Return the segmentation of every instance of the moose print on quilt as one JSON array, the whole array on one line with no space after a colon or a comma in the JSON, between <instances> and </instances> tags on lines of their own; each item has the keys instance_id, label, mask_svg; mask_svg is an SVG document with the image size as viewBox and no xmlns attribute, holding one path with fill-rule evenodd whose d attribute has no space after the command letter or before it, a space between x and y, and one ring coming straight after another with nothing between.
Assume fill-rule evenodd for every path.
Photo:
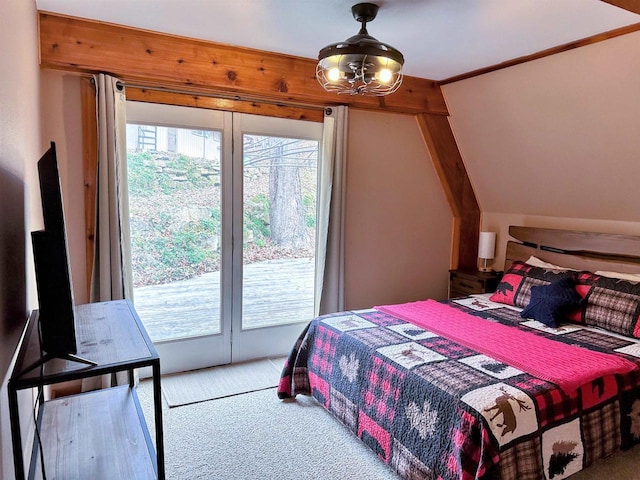
<instances>
[{"instance_id":1,"label":"moose print on quilt","mask_svg":"<svg viewBox=\"0 0 640 480\"><path fill-rule=\"evenodd\" d=\"M463 401L481 414L486 420L500 446L505 445L518 438L538 430L538 424L534 402L529 396L519 389L504 383L498 383L473 390L461 397Z\"/></svg>"}]
</instances>

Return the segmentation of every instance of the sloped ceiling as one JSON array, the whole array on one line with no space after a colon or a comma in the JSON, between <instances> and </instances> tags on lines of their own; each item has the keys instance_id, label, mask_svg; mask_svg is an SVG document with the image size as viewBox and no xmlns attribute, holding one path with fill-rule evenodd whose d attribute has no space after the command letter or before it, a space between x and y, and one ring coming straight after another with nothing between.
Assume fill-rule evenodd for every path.
<instances>
[{"instance_id":1,"label":"sloped ceiling","mask_svg":"<svg viewBox=\"0 0 640 480\"><path fill-rule=\"evenodd\" d=\"M380 0L372 2L380 6L378 17L367 26L371 35L403 52L406 60L405 71L408 75L435 80L441 80L538 52L597 34L640 22L640 15L599 0ZM36 0L38 9L234 45L316 59L319 49L328 44L343 40L357 33L359 26L349 11L356 0L65 0ZM611 0L616 3L630 0Z\"/></svg>"},{"instance_id":2,"label":"sloped ceiling","mask_svg":"<svg viewBox=\"0 0 640 480\"><path fill-rule=\"evenodd\" d=\"M450 113L450 121L482 211L504 213L628 222L640 222L640 31L605 41L451 84L443 87Z\"/></svg>"}]
</instances>

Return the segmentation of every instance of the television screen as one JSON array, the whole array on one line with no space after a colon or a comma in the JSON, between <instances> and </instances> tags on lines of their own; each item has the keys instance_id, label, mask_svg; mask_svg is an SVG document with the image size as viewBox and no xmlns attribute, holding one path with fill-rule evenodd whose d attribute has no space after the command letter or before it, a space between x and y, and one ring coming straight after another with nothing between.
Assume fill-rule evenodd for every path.
<instances>
[{"instance_id":1,"label":"television screen","mask_svg":"<svg viewBox=\"0 0 640 480\"><path fill-rule=\"evenodd\" d=\"M39 321L42 351L54 356L63 356L76 353L77 349L76 343L73 295L66 236L64 209L55 145L52 141L51 145L38 162L38 171L44 223L44 230L32 232L32 238L39 307Z\"/></svg>"}]
</instances>

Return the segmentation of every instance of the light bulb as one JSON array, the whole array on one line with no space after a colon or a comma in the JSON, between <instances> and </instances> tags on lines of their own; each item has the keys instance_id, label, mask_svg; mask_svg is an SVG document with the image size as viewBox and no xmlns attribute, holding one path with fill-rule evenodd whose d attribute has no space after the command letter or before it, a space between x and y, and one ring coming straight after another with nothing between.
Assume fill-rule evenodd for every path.
<instances>
[{"instance_id":1,"label":"light bulb","mask_svg":"<svg viewBox=\"0 0 640 480\"><path fill-rule=\"evenodd\" d=\"M327 78L332 82L336 82L341 79L341 75L340 71L337 67L333 67L328 70L327 74Z\"/></svg>"},{"instance_id":2,"label":"light bulb","mask_svg":"<svg viewBox=\"0 0 640 480\"><path fill-rule=\"evenodd\" d=\"M387 68L384 68L378 72L377 76L379 81L386 84L390 82L392 78L392 74L391 70Z\"/></svg>"}]
</instances>

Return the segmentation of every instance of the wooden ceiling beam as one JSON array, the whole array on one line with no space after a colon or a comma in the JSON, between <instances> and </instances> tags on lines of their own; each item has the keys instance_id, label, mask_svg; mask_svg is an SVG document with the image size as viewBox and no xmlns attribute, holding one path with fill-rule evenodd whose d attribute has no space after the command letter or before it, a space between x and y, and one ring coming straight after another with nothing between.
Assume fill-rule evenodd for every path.
<instances>
[{"instance_id":1,"label":"wooden ceiling beam","mask_svg":"<svg viewBox=\"0 0 640 480\"><path fill-rule=\"evenodd\" d=\"M243 113L266 116L318 122L324 122L324 109L320 107L308 108L269 103L241 101L194 94L186 94L166 91L133 87L126 87L126 100L143 102L165 104Z\"/></svg>"},{"instance_id":2,"label":"wooden ceiling beam","mask_svg":"<svg viewBox=\"0 0 640 480\"><path fill-rule=\"evenodd\" d=\"M439 85L431 80L405 76L401 88L392 95L380 97L350 96L326 92L315 79L315 60L232 46L73 17L39 11L40 57L41 67L87 73L108 73L118 77L128 84L153 87L172 88L195 93L202 92L237 96L243 100L269 100L288 104L325 105L345 104L351 107L412 114L425 112L447 116L447 108Z\"/></svg>"},{"instance_id":3,"label":"wooden ceiling beam","mask_svg":"<svg viewBox=\"0 0 640 480\"><path fill-rule=\"evenodd\" d=\"M613 5L631 12L638 14L640 14L640 0L601 0L607 3Z\"/></svg>"},{"instance_id":4,"label":"wooden ceiling beam","mask_svg":"<svg viewBox=\"0 0 640 480\"><path fill-rule=\"evenodd\" d=\"M480 223L480 208L450 125L447 117L428 114L416 115L418 125L454 217L452 249L452 268L471 269L477 268L478 243Z\"/></svg>"}]
</instances>

